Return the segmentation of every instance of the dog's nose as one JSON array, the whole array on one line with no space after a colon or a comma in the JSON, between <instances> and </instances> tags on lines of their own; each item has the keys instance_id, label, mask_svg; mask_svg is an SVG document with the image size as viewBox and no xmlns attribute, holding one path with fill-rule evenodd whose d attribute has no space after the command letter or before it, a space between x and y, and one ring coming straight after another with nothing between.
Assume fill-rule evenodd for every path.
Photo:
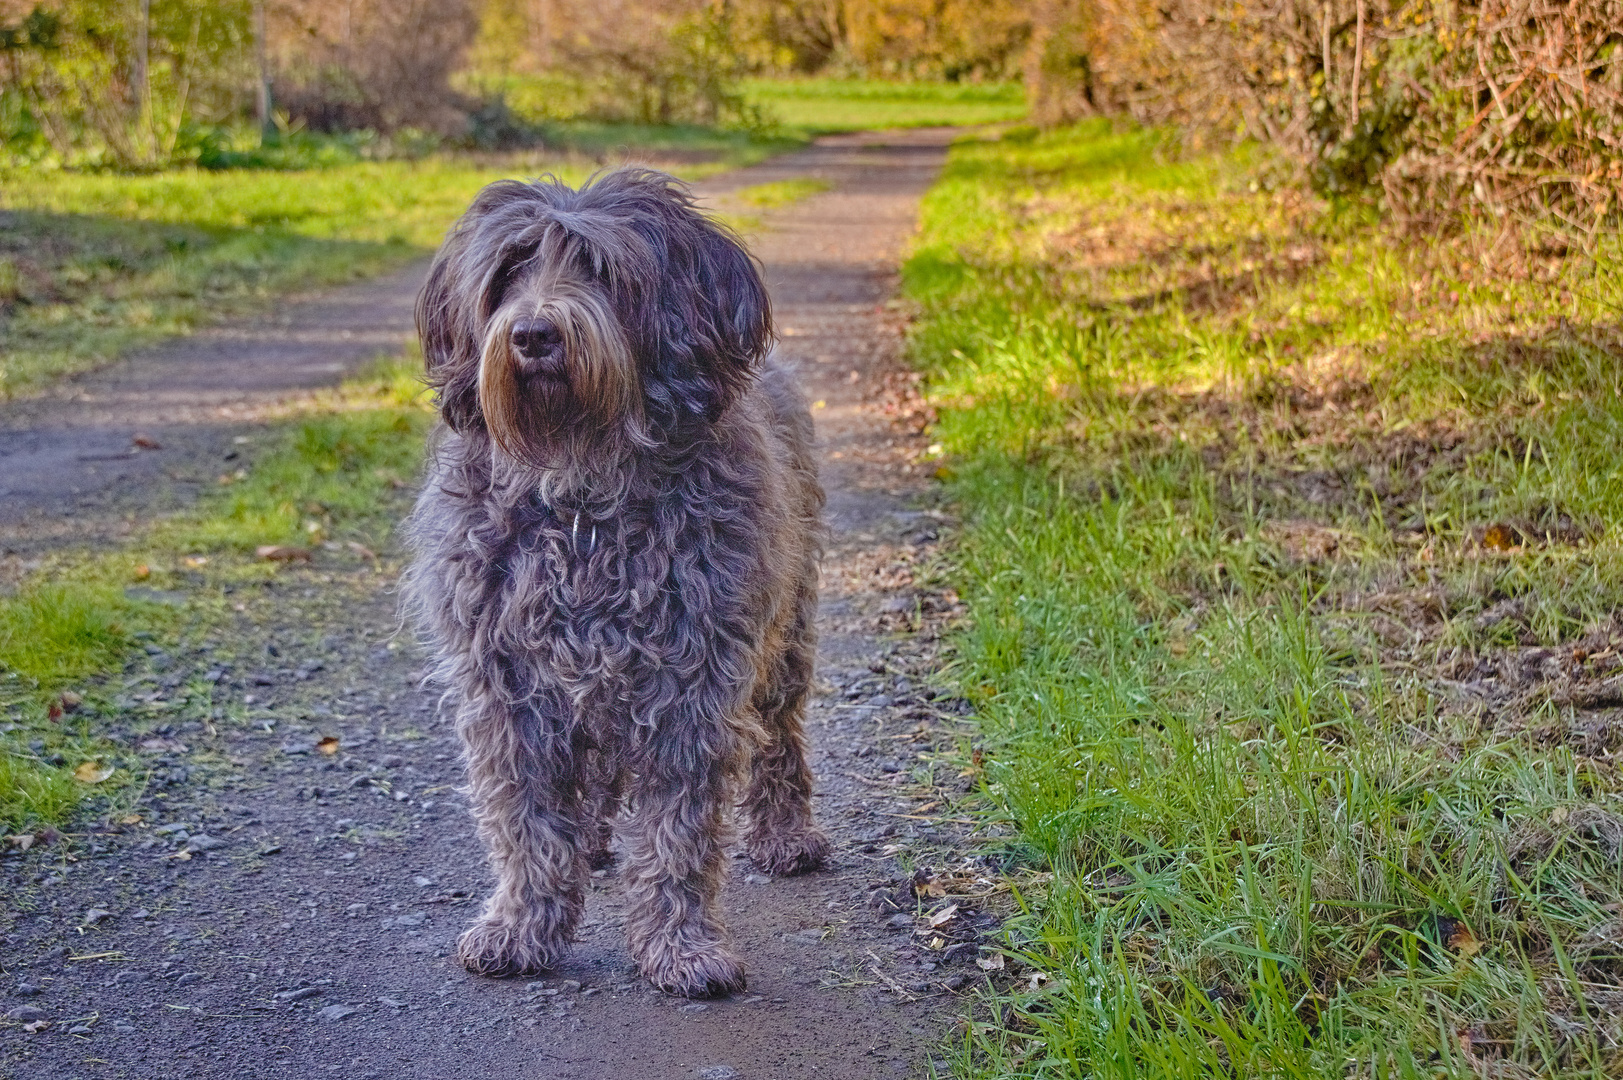
<instances>
[{"instance_id":1,"label":"dog's nose","mask_svg":"<svg viewBox=\"0 0 1623 1080\"><path fill-rule=\"evenodd\" d=\"M520 319L512 327L511 338L514 349L518 356L521 370L526 374L558 375L563 373L563 343L561 330L555 322L544 317Z\"/></svg>"}]
</instances>

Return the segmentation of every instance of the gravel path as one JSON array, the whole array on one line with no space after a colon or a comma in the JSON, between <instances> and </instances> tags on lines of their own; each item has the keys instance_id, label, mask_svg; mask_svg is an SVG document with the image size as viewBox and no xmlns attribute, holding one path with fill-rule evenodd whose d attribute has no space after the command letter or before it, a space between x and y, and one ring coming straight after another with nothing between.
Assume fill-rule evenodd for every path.
<instances>
[{"instance_id":1,"label":"gravel path","mask_svg":"<svg viewBox=\"0 0 1623 1080\"><path fill-rule=\"evenodd\" d=\"M838 844L833 867L798 879L766 879L738 857L723 902L751 978L747 995L693 1003L652 991L628 964L614 870L597 879L579 946L563 968L535 981L470 977L451 960L451 945L489 882L459 795L454 739L415 680L422 658L396 635L390 553L376 569L338 554L287 571L237 606L236 623L182 656L154 649L128 676L114 731L150 757L155 780L140 809L142 821L57 840L1 861L0 1075L19 1077L514 1077L585 1080L921 1077L975 980L981 939L996 925L968 896L986 886L965 862L948 866L954 835L928 812L963 780L932 754L951 737L957 709L924 686L935 660L933 629L951 606L915 579L935 547L938 519L915 465L919 437L906 377L895 368L901 321L886 303L920 195L941 166L948 131L835 139L703 186L723 206L729 190L778 178L821 175L831 190L768 215L752 242L768 268L784 345L816 405L834 538L825 573L819 691L810 715L820 815ZM165 486L164 470L139 456L85 478L83 456L52 471L50 445L124 449L133 433L118 394L133 395L172 460L220 453L240 421L221 412L310 383L306 375L269 374L273 334L185 342L171 361L154 353L7 414L0 473L21 453L31 464L33 511L12 517L14 543L41 543L68 526L83 536L112 508L148 511L186 497ZM327 301L327 310L365 313L365 330L348 340L342 317L322 324L323 351L291 342L302 371L328 377L367 354L408 309L414 275L405 273ZM241 723L140 721L199 678ZM231 382L191 355L257 340L252 384ZM70 437L50 425L90 415ZM185 392L164 381L164 371L183 374ZM70 476L82 494L60 498Z\"/></svg>"}]
</instances>

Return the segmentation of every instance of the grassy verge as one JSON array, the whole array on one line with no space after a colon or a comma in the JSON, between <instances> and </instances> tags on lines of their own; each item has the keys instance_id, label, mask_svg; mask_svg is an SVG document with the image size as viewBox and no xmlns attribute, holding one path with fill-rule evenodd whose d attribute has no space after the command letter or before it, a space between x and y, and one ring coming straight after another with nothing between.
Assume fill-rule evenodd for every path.
<instances>
[{"instance_id":1,"label":"grassy verge","mask_svg":"<svg viewBox=\"0 0 1623 1080\"><path fill-rule=\"evenodd\" d=\"M1015 980L966 1036L959 1068L968 1077L1617 1076L1623 996L1623 779L1618 776L1623 476L1615 461L1623 413L1616 313L1623 298L1615 240L1595 265L1534 249L1510 272L1484 269L1477 238L1419 243L1264 183L1265 170L1243 156L1182 158L1152 134L1090 126L1046 136L961 144L924 207L924 231L905 278L923 313L912 343L941 417L937 438L965 522L954 573L971 615L952 676L978 707L984 806L1010 854L1050 873L1009 928Z\"/></svg>"},{"instance_id":2,"label":"grassy verge","mask_svg":"<svg viewBox=\"0 0 1623 1080\"><path fill-rule=\"evenodd\" d=\"M237 659L224 625L291 566L316 562L363 574L385 557L392 528L403 512L406 482L418 470L423 438L431 419L412 358L384 362L333 392L320 395L243 447L242 462L193 511L167 519L116 553L63 552L42 566L22 567L0 586L0 832L63 826L84 815L117 816L151 780L140 750L164 750L163 742L237 719L218 696L206 669L228 667Z\"/></svg>"},{"instance_id":3,"label":"grassy verge","mask_svg":"<svg viewBox=\"0 0 1623 1080\"><path fill-rule=\"evenodd\" d=\"M902 83L878 80L806 79L751 80L744 85L746 99L791 130L814 134L873 129L931 126L967 126L1020 120L1027 112L1023 89L1017 84Z\"/></svg>"},{"instance_id":4,"label":"grassy verge","mask_svg":"<svg viewBox=\"0 0 1623 1080\"><path fill-rule=\"evenodd\" d=\"M800 145L799 139L770 139L699 129L574 124L559 128L545 155L473 157L439 156L416 161L344 160L298 169L181 170L140 176L23 170L0 173L0 400L32 390L61 375L99 365L132 347L264 308L279 298L378 274L432 253L449 225L481 187L497 178L553 172L576 183L605 161L627 157L651 161L691 179Z\"/></svg>"}]
</instances>

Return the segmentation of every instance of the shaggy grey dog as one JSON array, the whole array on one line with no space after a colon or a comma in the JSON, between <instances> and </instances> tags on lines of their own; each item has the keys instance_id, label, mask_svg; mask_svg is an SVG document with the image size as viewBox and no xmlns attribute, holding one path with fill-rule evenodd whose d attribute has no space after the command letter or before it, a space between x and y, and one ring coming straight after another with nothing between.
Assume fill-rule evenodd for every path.
<instances>
[{"instance_id":1,"label":"shaggy grey dog","mask_svg":"<svg viewBox=\"0 0 1623 1080\"><path fill-rule=\"evenodd\" d=\"M622 168L573 189L554 180L492 183L476 199L438 254L417 305L418 328L442 418L425 487L408 526L414 560L405 580L406 601L437 655L435 673L455 710L478 827L500 879L477 921L459 940L459 959L471 971L493 975L537 972L558 962L581 912L589 870L605 863L615 823L624 848L630 949L649 980L665 990L694 997L738 991L746 981L718 913L727 812L745 772L746 851L771 874L807 871L823 861L829 844L813 822L802 723L812 669L822 493L814 468L810 414L788 374L766 357L773 339L769 300L756 264L735 236L696 210L685 187L659 172Z\"/></svg>"}]
</instances>

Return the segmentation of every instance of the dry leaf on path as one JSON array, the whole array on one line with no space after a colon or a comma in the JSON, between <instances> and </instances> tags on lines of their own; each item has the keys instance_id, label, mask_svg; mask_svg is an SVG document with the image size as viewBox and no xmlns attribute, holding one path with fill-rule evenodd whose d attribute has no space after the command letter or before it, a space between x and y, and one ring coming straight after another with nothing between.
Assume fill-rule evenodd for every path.
<instances>
[{"instance_id":1,"label":"dry leaf on path","mask_svg":"<svg viewBox=\"0 0 1623 1080\"><path fill-rule=\"evenodd\" d=\"M263 560L275 562L312 562L313 554L309 549L283 545L263 545L256 548L256 557Z\"/></svg>"},{"instance_id":2,"label":"dry leaf on path","mask_svg":"<svg viewBox=\"0 0 1623 1080\"><path fill-rule=\"evenodd\" d=\"M136 448L150 450L157 450L162 448L160 443L153 438L145 434L138 433L131 439L131 445Z\"/></svg>"},{"instance_id":3,"label":"dry leaf on path","mask_svg":"<svg viewBox=\"0 0 1623 1080\"><path fill-rule=\"evenodd\" d=\"M87 761L80 764L74 771L74 778L80 782L88 784L100 783L111 777L116 770L115 766L107 765L94 761Z\"/></svg>"},{"instance_id":4,"label":"dry leaf on path","mask_svg":"<svg viewBox=\"0 0 1623 1080\"><path fill-rule=\"evenodd\" d=\"M352 552L364 559L373 561L377 561L378 557L376 553L366 546L354 541L349 541L347 546Z\"/></svg>"},{"instance_id":5,"label":"dry leaf on path","mask_svg":"<svg viewBox=\"0 0 1623 1080\"><path fill-rule=\"evenodd\" d=\"M994 954L989 956L977 958L975 962L978 968L985 971L1002 971L1005 967L1005 961L1002 954Z\"/></svg>"},{"instance_id":6,"label":"dry leaf on path","mask_svg":"<svg viewBox=\"0 0 1623 1080\"><path fill-rule=\"evenodd\" d=\"M59 700L63 711L69 713L75 712L83 703L83 697L79 694L72 691L65 691L60 694Z\"/></svg>"},{"instance_id":7,"label":"dry leaf on path","mask_svg":"<svg viewBox=\"0 0 1623 1080\"><path fill-rule=\"evenodd\" d=\"M319 752L325 755L334 755L340 750L340 740L334 736L326 736L319 740L316 745Z\"/></svg>"},{"instance_id":8,"label":"dry leaf on path","mask_svg":"<svg viewBox=\"0 0 1623 1080\"><path fill-rule=\"evenodd\" d=\"M958 905L954 904L930 916L928 920L929 924L932 928L939 927L952 920L958 913Z\"/></svg>"}]
</instances>

